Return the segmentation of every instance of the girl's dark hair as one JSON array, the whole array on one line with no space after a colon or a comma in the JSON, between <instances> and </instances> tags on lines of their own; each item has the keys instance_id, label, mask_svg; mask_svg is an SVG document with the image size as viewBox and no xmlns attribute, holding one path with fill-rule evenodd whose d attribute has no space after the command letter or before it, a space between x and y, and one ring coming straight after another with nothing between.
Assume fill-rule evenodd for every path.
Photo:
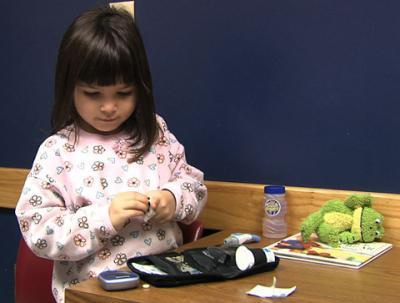
<instances>
[{"instance_id":1,"label":"girl's dark hair","mask_svg":"<svg viewBox=\"0 0 400 303\"><path fill-rule=\"evenodd\" d=\"M57 60L55 80L55 100L52 112L51 123L53 134L71 124L77 124L79 117L74 105L73 95L76 84L81 82L103 86L116 84L120 82L135 85L137 90L137 104L134 112L121 127L130 134L131 144L131 150L134 161L147 152L156 139L159 131L157 124L152 89L151 75L146 54L141 36L135 24L132 16L126 11L113 8L107 6L94 9L86 12L76 18L66 31L61 42Z\"/></svg>"}]
</instances>

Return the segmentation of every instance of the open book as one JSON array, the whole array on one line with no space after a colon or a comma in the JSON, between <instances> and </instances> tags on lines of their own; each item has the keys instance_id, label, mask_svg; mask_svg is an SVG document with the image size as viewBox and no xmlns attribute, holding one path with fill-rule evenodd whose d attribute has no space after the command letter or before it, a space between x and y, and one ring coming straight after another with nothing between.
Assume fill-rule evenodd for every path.
<instances>
[{"instance_id":1,"label":"open book","mask_svg":"<svg viewBox=\"0 0 400 303\"><path fill-rule=\"evenodd\" d=\"M389 243L379 242L366 243L342 244L338 248L334 248L318 241L317 236L313 234L307 243L303 243L300 233L298 233L268 246L275 254L283 258L303 261L341 266L358 269L387 251L392 248L393 245Z\"/></svg>"}]
</instances>

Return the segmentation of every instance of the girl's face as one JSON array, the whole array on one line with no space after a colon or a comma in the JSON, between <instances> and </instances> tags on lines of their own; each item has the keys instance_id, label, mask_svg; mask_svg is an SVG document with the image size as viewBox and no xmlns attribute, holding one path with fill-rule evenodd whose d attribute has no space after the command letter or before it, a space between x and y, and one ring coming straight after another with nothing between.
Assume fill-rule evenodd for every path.
<instances>
[{"instance_id":1,"label":"girl's face","mask_svg":"<svg viewBox=\"0 0 400 303\"><path fill-rule=\"evenodd\" d=\"M74 105L81 119L78 124L86 131L104 135L117 133L120 129L120 126L131 116L135 109L137 103L135 86L122 83L108 86L101 86L79 82L75 87L74 92Z\"/></svg>"}]
</instances>

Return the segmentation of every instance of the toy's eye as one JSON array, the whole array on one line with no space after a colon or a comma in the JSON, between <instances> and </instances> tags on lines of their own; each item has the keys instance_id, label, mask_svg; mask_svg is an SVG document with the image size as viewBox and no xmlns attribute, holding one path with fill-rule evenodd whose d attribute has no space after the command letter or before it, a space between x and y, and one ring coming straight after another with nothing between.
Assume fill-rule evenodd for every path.
<instances>
[{"instance_id":1,"label":"toy's eye","mask_svg":"<svg viewBox=\"0 0 400 303\"><path fill-rule=\"evenodd\" d=\"M379 231L377 231L375 232L376 238L380 238L381 234Z\"/></svg>"},{"instance_id":2,"label":"toy's eye","mask_svg":"<svg viewBox=\"0 0 400 303\"><path fill-rule=\"evenodd\" d=\"M375 220L376 225L377 224L381 224L381 220L379 218Z\"/></svg>"}]
</instances>

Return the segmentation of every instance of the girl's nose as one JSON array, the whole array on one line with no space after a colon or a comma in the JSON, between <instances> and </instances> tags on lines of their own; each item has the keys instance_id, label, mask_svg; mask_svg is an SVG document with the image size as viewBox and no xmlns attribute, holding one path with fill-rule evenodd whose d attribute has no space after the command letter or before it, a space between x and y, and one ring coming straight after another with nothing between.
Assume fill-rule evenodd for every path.
<instances>
[{"instance_id":1,"label":"girl's nose","mask_svg":"<svg viewBox=\"0 0 400 303\"><path fill-rule=\"evenodd\" d=\"M103 102L100 107L100 111L105 114L109 115L115 113L116 109L117 109L116 102L115 102L111 100L106 100L108 101Z\"/></svg>"}]
</instances>

